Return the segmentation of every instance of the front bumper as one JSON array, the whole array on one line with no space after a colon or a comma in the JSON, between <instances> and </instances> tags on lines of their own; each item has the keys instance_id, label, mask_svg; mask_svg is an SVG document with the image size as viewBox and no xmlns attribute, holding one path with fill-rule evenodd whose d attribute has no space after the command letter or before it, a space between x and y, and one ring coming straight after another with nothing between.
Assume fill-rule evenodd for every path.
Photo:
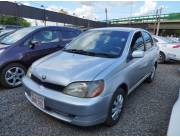
<instances>
[{"instance_id":1,"label":"front bumper","mask_svg":"<svg viewBox=\"0 0 180 137\"><path fill-rule=\"evenodd\" d=\"M108 112L108 109L111 98L111 96L91 98L80 98L67 95L64 94L60 92L48 89L45 88L37 84L29 78L25 77L24 79L23 77L23 81L25 92L25 94L28 100L36 107L42 111L54 117L72 124L82 126L90 126L102 123L106 120ZM36 104L32 102L31 98L31 94L32 92L44 97L44 105L45 105L44 109L40 108Z\"/></svg>"}]
</instances>

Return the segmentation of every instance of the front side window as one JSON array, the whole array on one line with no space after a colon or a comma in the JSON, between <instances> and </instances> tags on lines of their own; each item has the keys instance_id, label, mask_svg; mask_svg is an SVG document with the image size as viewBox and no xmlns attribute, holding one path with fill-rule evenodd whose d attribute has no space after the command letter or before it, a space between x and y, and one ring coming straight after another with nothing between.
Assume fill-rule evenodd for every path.
<instances>
[{"instance_id":1,"label":"front side window","mask_svg":"<svg viewBox=\"0 0 180 137\"><path fill-rule=\"evenodd\" d=\"M137 50L144 51L145 51L145 47L143 38L141 32L136 32L133 37L130 48L128 58L127 57L128 61L129 61L133 59L132 54L133 52Z\"/></svg>"},{"instance_id":2,"label":"front side window","mask_svg":"<svg viewBox=\"0 0 180 137\"><path fill-rule=\"evenodd\" d=\"M121 55L123 51L126 44L127 40L129 36L129 32L121 31L102 30L95 30L91 31L88 31L82 34L71 42L64 50L67 51L72 52L76 52L80 54L85 54L97 56L116 57Z\"/></svg>"},{"instance_id":3,"label":"front side window","mask_svg":"<svg viewBox=\"0 0 180 137\"><path fill-rule=\"evenodd\" d=\"M34 41L38 41L40 43L46 43L55 42L59 42L60 40L59 32L57 31L42 31L38 32L38 33L34 35L32 40Z\"/></svg>"},{"instance_id":4,"label":"front side window","mask_svg":"<svg viewBox=\"0 0 180 137\"><path fill-rule=\"evenodd\" d=\"M153 41L150 35L151 34L149 34L146 32L142 32L145 43L145 45L147 50L150 49L153 45Z\"/></svg>"},{"instance_id":5,"label":"front side window","mask_svg":"<svg viewBox=\"0 0 180 137\"><path fill-rule=\"evenodd\" d=\"M139 32L138 32L134 35L131 45L131 50L132 52L136 50L139 50L144 51L145 50L144 41L141 33Z\"/></svg>"}]
</instances>

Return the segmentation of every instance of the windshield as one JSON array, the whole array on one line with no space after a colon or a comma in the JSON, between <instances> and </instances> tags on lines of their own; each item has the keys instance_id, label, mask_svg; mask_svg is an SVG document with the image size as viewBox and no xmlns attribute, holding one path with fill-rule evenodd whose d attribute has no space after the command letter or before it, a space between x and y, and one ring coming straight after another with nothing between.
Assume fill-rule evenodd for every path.
<instances>
[{"instance_id":1,"label":"windshield","mask_svg":"<svg viewBox=\"0 0 180 137\"><path fill-rule=\"evenodd\" d=\"M9 45L14 43L21 39L25 36L30 33L35 29L32 28L22 28L24 29L20 29L13 33L3 38L0 42L1 44L5 44Z\"/></svg>"},{"instance_id":2,"label":"windshield","mask_svg":"<svg viewBox=\"0 0 180 137\"><path fill-rule=\"evenodd\" d=\"M79 54L83 54L95 56L115 57L117 57L121 55L123 51L127 41L129 34L129 32L121 31L100 30L95 30L93 31L89 31L84 33L72 41L64 50L64 51L71 52Z\"/></svg>"}]
</instances>

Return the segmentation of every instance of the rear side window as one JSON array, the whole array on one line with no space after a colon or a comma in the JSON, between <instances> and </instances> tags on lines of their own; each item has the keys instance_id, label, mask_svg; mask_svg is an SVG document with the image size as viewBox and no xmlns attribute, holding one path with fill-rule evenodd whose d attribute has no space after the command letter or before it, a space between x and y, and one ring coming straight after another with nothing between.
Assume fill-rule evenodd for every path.
<instances>
[{"instance_id":1,"label":"rear side window","mask_svg":"<svg viewBox=\"0 0 180 137\"><path fill-rule=\"evenodd\" d=\"M153 45L153 41L151 36L149 36L151 35L146 32L142 32L145 44L147 50L151 48Z\"/></svg>"},{"instance_id":2,"label":"rear side window","mask_svg":"<svg viewBox=\"0 0 180 137\"><path fill-rule=\"evenodd\" d=\"M62 38L65 39L72 39L80 34L75 31L62 31Z\"/></svg>"},{"instance_id":3,"label":"rear side window","mask_svg":"<svg viewBox=\"0 0 180 137\"><path fill-rule=\"evenodd\" d=\"M46 43L55 42L59 42L60 40L60 36L58 31L41 31L39 32L33 36L33 40L37 41L41 43Z\"/></svg>"}]
</instances>

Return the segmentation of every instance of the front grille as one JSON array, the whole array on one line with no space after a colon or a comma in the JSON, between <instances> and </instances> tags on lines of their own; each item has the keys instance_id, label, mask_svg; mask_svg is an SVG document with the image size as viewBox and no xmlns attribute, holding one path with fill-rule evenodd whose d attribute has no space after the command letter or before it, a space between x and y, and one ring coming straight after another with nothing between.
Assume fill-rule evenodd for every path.
<instances>
[{"instance_id":1,"label":"front grille","mask_svg":"<svg viewBox=\"0 0 180 137\"><path fill-rule=\"evenodd\" d=\"M41 81L40 79L33 75L31 75L31 79L38 84L44 86L46 88L58 91L62 91L61 92L63 91L65 87L63 86L50 83Z\"/></svg>"}]
</instances>

